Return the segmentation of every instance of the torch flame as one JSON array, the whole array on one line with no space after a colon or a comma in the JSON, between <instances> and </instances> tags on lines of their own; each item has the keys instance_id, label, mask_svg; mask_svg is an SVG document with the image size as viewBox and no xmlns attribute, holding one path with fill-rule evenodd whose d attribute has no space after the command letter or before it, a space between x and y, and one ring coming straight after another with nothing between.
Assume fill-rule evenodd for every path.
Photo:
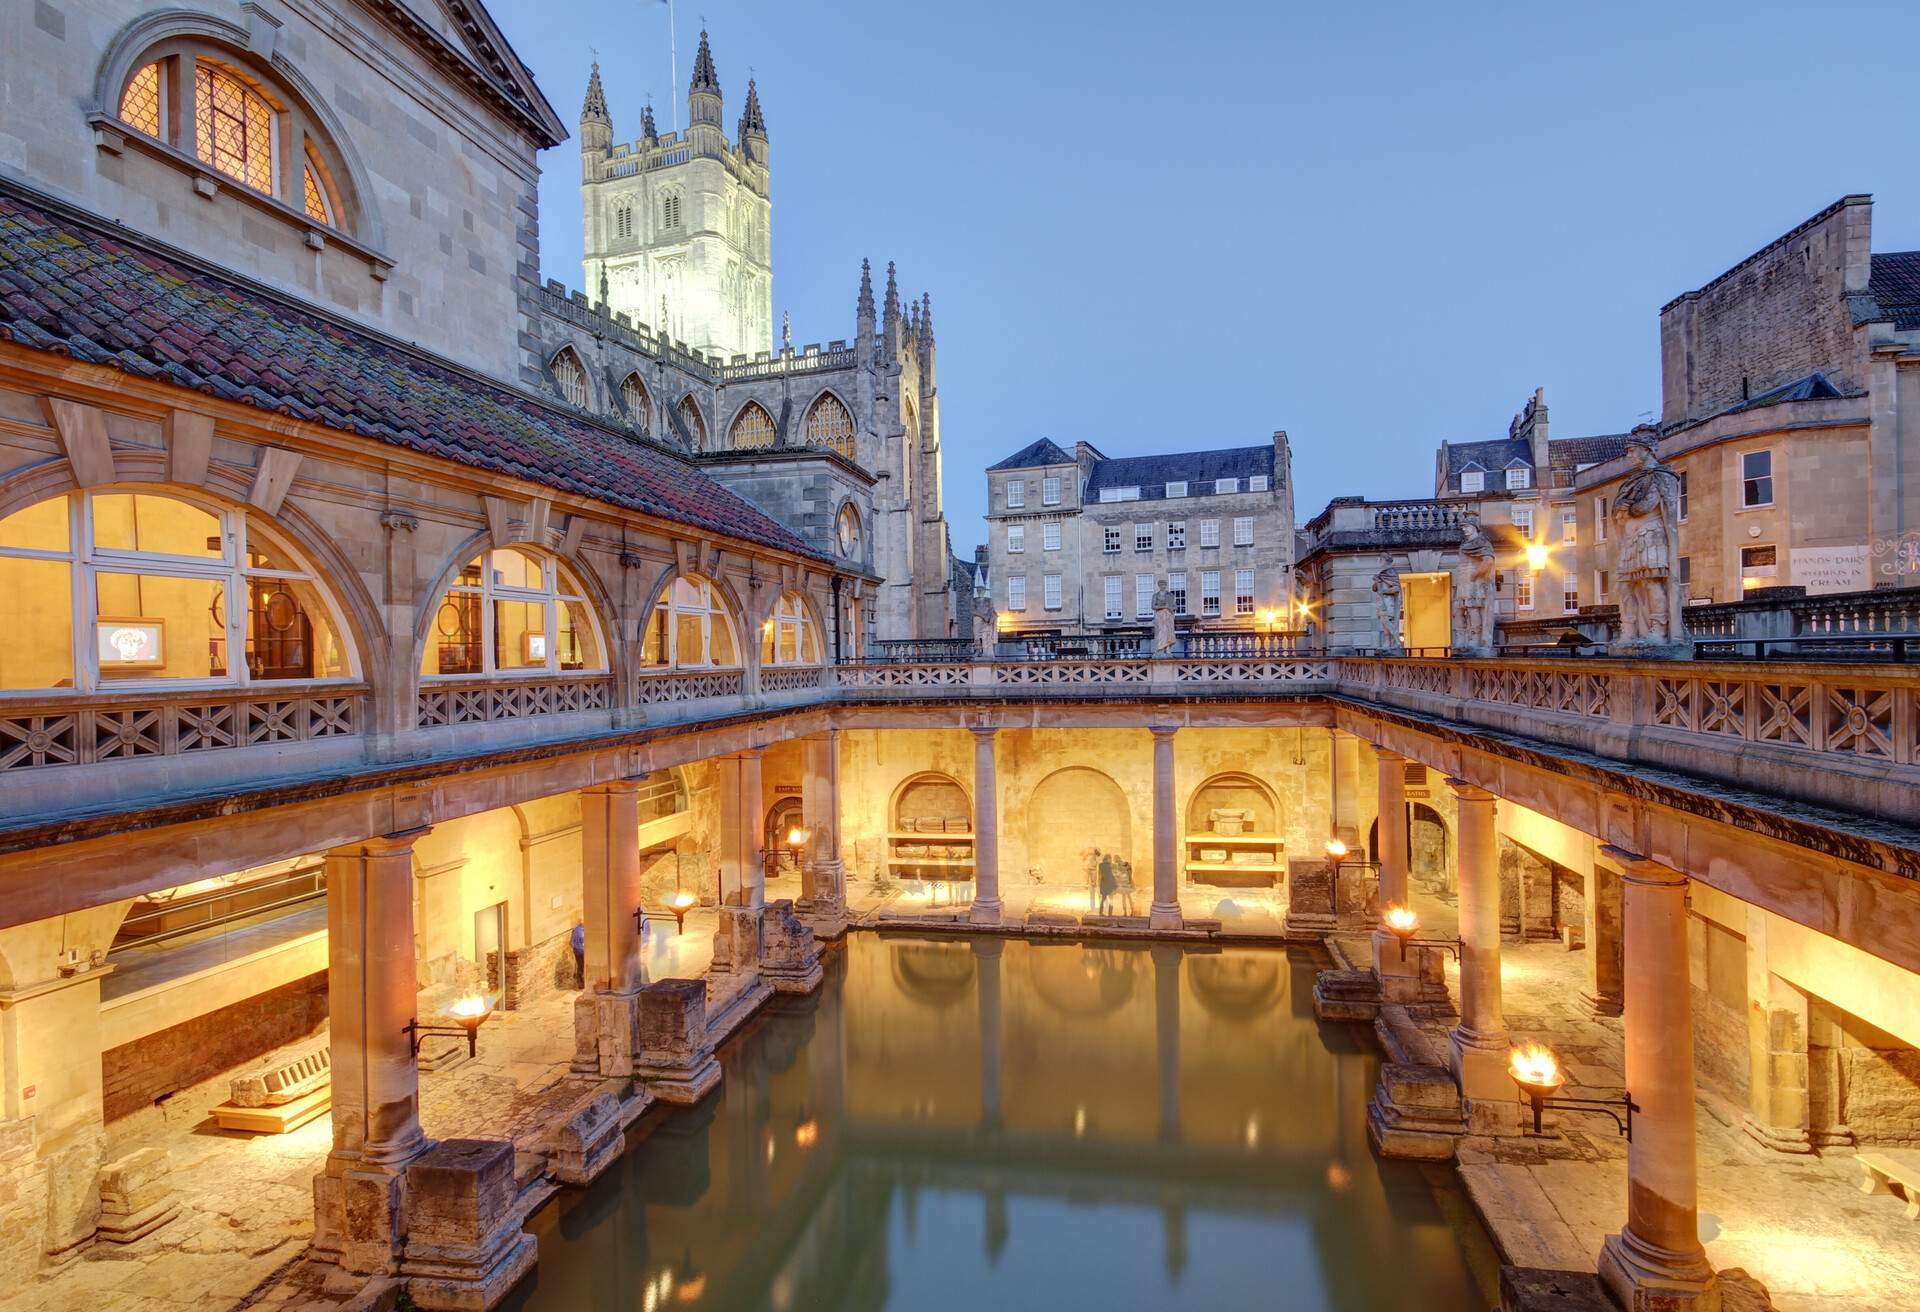
<instances>
[{"instance_id":1,"label":"torch flame","mask_svg":"<svg viewBox=\"0 0 1920 1312\"><path fill-rule=\"evenodd\" d=\"M472 1028L487 1019L494 1007L493 999L477 994L461 998L449 1007L448 1014L454 1021Z\"/></svg>"},{"instance_id":2,"label":"torch flame","mask_svg":"<svg viewBox=\"0 0 1920 1312\"><path fill-rule=\"evenodd\" d=\"M1399 935L1410 935L1417 929L1418 919L1415 913L1408 905L1390 905L1385 911L1383 917L1384 922L1389 931Z\"/></svg>"},{"instance_id":3,"label":"torch flame","mask_svg":"<svg viewBox=\"0 0 1920 1312\"><path fill-rule=\"evenodd\" d=\"M1525 1087L1549 1090L1559 1087L1564 1080L1557 1058L1550 1048L1537 1042L1528 1041L1512 1048L1510 1052L1510 1073L1518 1083Z\"/></svg>"},{"instance_id":4,"label":"torch flame","mask_svg":"<svg viewBox=\"0 0 1920 1312\"><path fill-rule=\"evenodd\" d=\"M1328 840L1325 845L1325 850L1330 857L1339 858L1347 855L1349 850L1347 845L1340 839L1336 837Z\"/></svg>"},{"instance_id":5,"label":"torch flame","mask_svg":"<svg viewBox=\"0 0 1920 1312\"><path fill-rule=\"evenodd\" d=\"M684 909L691 908L697 900L694 894L689 891L682 890L674 894L670 900L670 906L676 909Z\"/></svg>"},{"instance_id":6,"label":"torch flame","mask_svg":"<svg viewBox=\"0 0 1920 1312\"><path fill-rule=\"evenodd\" d=\"M796 1126L795 1132L795 1144L802 1149L812 1148L818 1142L820 1130L818 1121L810 1118Z\"/></svg>"}]
</instances>

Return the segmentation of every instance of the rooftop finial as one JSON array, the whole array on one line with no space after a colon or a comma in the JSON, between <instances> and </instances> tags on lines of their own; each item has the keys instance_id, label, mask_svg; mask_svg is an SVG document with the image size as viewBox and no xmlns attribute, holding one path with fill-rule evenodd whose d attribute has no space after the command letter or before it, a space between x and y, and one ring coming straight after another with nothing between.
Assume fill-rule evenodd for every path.
<instances>
[{"instance_id":1,"label":"rooftop finial","mask_svg":"<svg viewBox=\"0 0 1920 1312\"><path fill-rule=\"evenodd\" d=\"M870 260L863 258L862 269L857 305L857 316L864 321L871 320L875 314L875 304L871 279Z\"/></svg>"},{"instance_id":2,"label":"rooftop finial","mask_svg":"<svg viewBox=\"0 0 1920 1312\"><path fill-rule=\"evenodd\" d=\"M708 34L703 25L695 61L690 88L691 92L708 91L717 95L721 92L709 44Z\"/></svg>"},{"instance_id":3,"label":"rooftop finial","mask_svg":"<svg viewBox=\"0 0 1920 1312\"><path fill-rule=\"evenodd\" d=\"M650 143L658 140L658 134L650 94L647 103L643 111L642 124L642 138Z\"/></svg>"},{"instance_id":4,"label":"rooftop finial","mask_svg":"<svg viewBox=\"0 0 1920 1312\"><path fill-rule=\"evenodd\" d=\"M607 122L611 122L606 103L597 59L592 65L589 82L581 116L582 122L597 120Z\"/></svg>"},{"instance_id":5,"label":"rooftop finial","mask_svg":"<svg viewBox=\"0 0 1920 1312\"><path fill-rule=\"evenodd\" d=\"M737 137L742 140L751 135L766 139L767 131L757 93L755 81L750 78L745 104L738 126Z\"/></svg>"},{"instance_id":6,"label":"rooftop finial","mask_svg":"<svg viewBox=\"0 0 1920 1312\"><path fill-rule=\"evenodd\" d=\"M897 285L895 263L890 260L887 267L887 277L884 298L884 318L890 323L897 320L900 314L900 303Z\"/></svg>"},{"instance_id":7,"label":"rooftop finial","mask_svg":"<svg viewBox=\"0 0 1920 1312\"><path fill-rule=\"evenodd\" d=\"M782 340L782 351L792 351L792 338L789 311L783 311Z\"/></svg>"}]
</instances>

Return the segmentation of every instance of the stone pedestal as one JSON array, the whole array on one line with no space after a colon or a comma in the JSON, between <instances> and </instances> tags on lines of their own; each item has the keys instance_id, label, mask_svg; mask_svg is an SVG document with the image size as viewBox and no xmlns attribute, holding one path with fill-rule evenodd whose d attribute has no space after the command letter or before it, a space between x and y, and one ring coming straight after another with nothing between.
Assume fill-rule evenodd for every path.
<instances>
[{"instance_id":1,"label":"stone pedestal","mask_svg":"<svg viewBox=\"0 0 1920 1312\"><path fill-rule=\"evenodd\" d=\"M1625 872L1626 977L1624 1018L1626 1087L1639 1106L1628 1151L1628 1216L1622 1229L1606 1239L1597 1262L1599 1273L1619 1302L1631 1312L1719 1312L1720 1290L1697 1234L1697 1153L1693 1031L1687 945L1687 878L1638 855L1608 846L1605 854Z\"/></svg>"},{"instance_id":2,"label":"stone pedestal","mask_svg":"<svg viewBox=\"0 0 1920 1312\"><path fill-rule=\"evenodd\" d=\"M646 1082L652 1095L668 1103L690 1104L698 1101L719 1084L722 1075L708 1035L705 981L670 979L652 983L640 991L637 1002L632 1073Z\"/></svg>"},{"instance_id":3,"label":"stone pedestal","mask_svg":"<svg viewBox=\"0 0 1920 1312\"><path fill-rule=\"evenodd\" d=\"M170 1187L170 1157L165 1149L148 1146L103 1167L99 1177L100 1207L97 1236L103 1241L121 1244L131 1243L155 1231L176 1215L180 1206Z\"/></svg>"},{"instance_id":4,"label":"stone pedestal","mask_svg":"<svg viewBox=\"0 0 1920 1312\"><path fill-rule=\"evenodd\" d=\"M717 908L717 923L709 971L714 974L751 974L757 971L760 958L761 907L729 905Z\"/></svg>"},{"instance_id":5,"label":"stone pedestal","mask_svg":"<svg viewBox=\"0 0 1920 1312\"><path fill-rule=\"evenodd\" d=\"M586 1091L562 1120L546 1134L542 1152L555 1181L580 1188L592 1182L622 1153L625 1129L649 1103L643 1095L622 1099L604 1087Z\"/></svg>"},{"instance_id":6,"label":"stone pedestal","mask_svg":"<svg viewBox=\"0 0 1920 1312\"><path fill-rule=\"evenodd\" d=\"M792 901L783 899L762 907L758 934L759 954L759 974L777 993L809 994L821 984L823 972L813 931L795 915Z\"/></svg>"},{"instance_id":7,"label":"stone pedestal","mask_svg":"<svg viewBox=\"0 0 1920 1312\"><path fill-rule=\"evenodd\" d=\"M1452 1072L1441 1066L1428 1064L1390 1063L1382 1066L1380 1083L1368 1108L1368 1138L1375 1152L1384 1157L1430 1161L1452 1161L1463 1126L1461 1097Z\"/></svg>"},{"instance_id":8,"label":"stone pedestal","mask_svg":"<svg viewBox=\"0 0 1920 1312\"><path fill-rule=\"evenodd\" d=\"M586 991L575 999L574 1012L576 1045L571 1070L578 1075L612 1078L627 1075L633 1068L635 1019L639 1002L639 992L614 994Z\"/></svg>"},{"instance_id":9,"label":"stone pedestal","mask_svg":"<svg viewBox=\"0 0 1920 1312\"><path fill-rule=\"evenodd\" d=\"M455 1309L482 1312L499 1304L536 1262L536 1240L521 1230L527 1212L516 1177L513 1145L507 1141L458 1139L440 1142L406 1167L406 1244L400 1272L416 1306L425 1309Z\"/></svg>"},{"instance_id":10,"label":"stone pedestal","mask_svg":"<svg viewBox=\"0 0 1920 1312\"><path fill-rule=\"evenodd\" d=\"M1334 912L1333 865L1324 859L1301 859L1288 862L1287 881L1288 901L1282 927L1290 934L1306 937L1323 936L1337 929L1338 919Z\"/></svg>"}]
</instances>

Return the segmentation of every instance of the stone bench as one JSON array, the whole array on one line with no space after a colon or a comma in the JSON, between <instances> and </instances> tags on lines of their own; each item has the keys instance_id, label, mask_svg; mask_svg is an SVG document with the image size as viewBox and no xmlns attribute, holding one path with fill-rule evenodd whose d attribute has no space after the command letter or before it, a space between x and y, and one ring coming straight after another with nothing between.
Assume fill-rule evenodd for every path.
<instances>
[{"instance_id":1,"label":"stone bench","mask_svg":"<svg viewBox=\"0 0 1920 1312\"><path fill-rule=\"evenodd\" d=\"M1920 1220L1920 1151L1904 1150L1883 1150L1856 1154L1856 1159L1865 1175L1860 1188L1866 1194L1884 1194L1893 1192L1893 1186L1898 1186L1905 1198L1905 1214L1909 1220Z\"/></svg>"},{"instance_id":2,"label":"stone bench","mask_svg":"<svg viewBox=\"0 0 1920 1312\"><path fill-rule=\"evenodd\" d=\"M330 1111L331 1056L329 1044L323 1043L256 1068L232 1079L230 1100L210 1110L219 1129L261 1133L287 1133Z\"/></svg>"}]
</instances>

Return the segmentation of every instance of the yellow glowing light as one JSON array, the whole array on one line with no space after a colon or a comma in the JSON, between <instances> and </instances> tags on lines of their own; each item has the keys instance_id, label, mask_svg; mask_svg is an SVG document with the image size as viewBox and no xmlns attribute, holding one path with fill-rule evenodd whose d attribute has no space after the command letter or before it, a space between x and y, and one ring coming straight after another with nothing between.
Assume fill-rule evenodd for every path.
<instances>
[{"instance_id":1,"label":"yellow glowing light","mask_svg":"<svg viewBox=\"0 0 1920 1312\"><path fill-rule=\"evenodd\" d=\"M817 1121L811 1118L796 1126L795 1133L795 1144L802 1149L810 1149L818 1143L820 1129Z\"/></svg>"},{"instance_id":2,"label":"yellow glowing light","mask_svg":"<svg viewBox=\"0 0 1920 1312\"><path fill-rule=\"evenodd\" d=\"M696 895L690 891L682 890L674 894L668 903L672 909L683 912L696 904L697 900Z\"/></svg>"},{"instance_id":3,"label":"yellow glowing light","mask_svg":"<svg viewBox=\"0 0 1920 1312\"><path fill-rule=\"evenodd\" d=\"M1401 938L1411 937L1418 929L1418 917L1408 905L1388 905L1383 914L1383 923L1390 932Z\"/></svg>"},{"instance_id":4,"label":"yellow glowing light","mask_svg":"<svg viewBox=\"0 0 1920 1312\"><path fill-rule=\"evenodd\" d=\"M471 1030L475 1029L489 1017L494 1007L493 998L481 995L471 995L460 999L449 1007L447 1014L455 1022Z\"/></svg>"},{"instance_id":5,"label":"yellow glowing light","mask_svg":"<svg viewBox=\"0 0 1920 1312\"><path fill-rule=\"evenodd\" d=\"M1248 1149L1256 1148L1259 1142L1260 1132L1258 1117L1250 1115L1245 1123L1243 1137L1245 1145Z\"/></svg>"},{"instance_id":6,"label":"yellow glowing light","mask_svg":"<svg viewBox=\"0 0 1920 1312\"><path fill-rule=\"evenodd\" d=\"M1528 544L1525 550L1525 557L1528 569L1537 572L1543 569L1548 563L1550 555L1550 549L1544 544L1536 542Z\"/></svg>"},{"instance_id":7,"label":"yellow glowing light","mask_svg":"<svg viewBox=\"0 0 1920 1312\"><path fill-rule=\"evenodd\" d=\"M705 1291L707 1280L706 1275L697 1275L682 1281L675 1290L675 1298L682 1303L693 1303L699 1301Z\"/></svg>"},{"instance_id":8,"label":"yellow glowing light","mask_svg":"<svg viewBox=\"0 0 1920 1312\"><path fill-rule=\"evenodd\" d=\"M796 848L804 846L810 838L809 830L801 826L794 826L788 830L787 837L788 846Z\"/></svg>"},{"instance_id":9,"label":"yellow glowing light","mask_svg":"<svg viewBox=\"0 0 1920 1312\"><path fill-rule=\"evenodd\" d=\"M1328 839L1325 845L1325 849L1328 856L1336 859L1346 856L1349 850L1347 845L1338 837Z\"/></svg>"},{"instance_id":10,"label":"yellow glowing light","mask_svg":"<svg viewBox=\"0 0 1920 1312\"><path fill-rule=\"evenodd\" d=\"M1329 1163L1326 1172L1326 1181L1330 1189L1337 1193L1343 1192L1352 1185L1352 1171L1338 1160Z\"/></svg>"},{"instance_id":11,"label":"yellow glowing light","mask_svg":"<svg viewBox=\"0 0 1920 1312\"><path fill-rule=\"evenodd\" d=\"M1528 1093L1547 1097L1564 1083L1565 1078L1557 1058L1550 1048L1543 1044L1529 1040L1510 1049L1509 1068L1513 1079Z\"/></svg>"},{"instance_id":12,"label":"yellow glowing light","mask_svg":"<svg viewBox=\"0 0 1920 1312\"><path fill-rule=\"evenodd\" d=\"M1087 1126L1087 1111L1084 1105L1076 1106L1074 1120L1074 1132L1076 1136L1084 1136Z\"/></svg>"}]
</instances>

